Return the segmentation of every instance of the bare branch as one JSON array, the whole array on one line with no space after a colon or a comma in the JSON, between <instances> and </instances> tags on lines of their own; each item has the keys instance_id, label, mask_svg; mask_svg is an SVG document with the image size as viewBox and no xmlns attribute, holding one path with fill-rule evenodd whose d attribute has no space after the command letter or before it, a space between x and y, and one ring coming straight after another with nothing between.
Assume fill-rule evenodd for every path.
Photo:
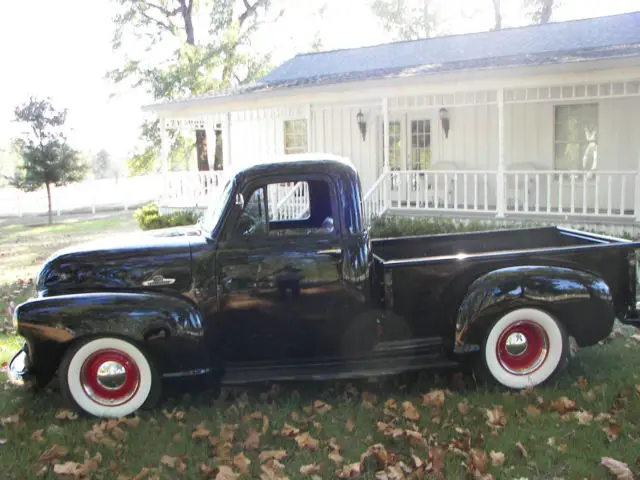
<instances>
[{"instance_id":1,"label":"bare branch","mask_svg":"<svg viewBox=\"0 0 640 480\"><path fill-rule=\"evenodd\" d=\"M174 28L172 24L170 22L169 24L155 18L149 15L145 12L141 10L140 12L139 10L140 15L146 19L150 22L161 28L162 28L173 34L174 32Z\"/></svg>"},{"instance_id":2,"label":"bare branch","mask_svg":"<svg viewBox=\"0 0 640 480\"><path fill-rule=\"evenodd\" d=\"M148 2L145 3L151 8L154 8L158 10L165 15L165 16L170 17L177 15L180 11L180 7L177 8L172 11L169 10L159 5L158 5Z\"/></svg>"},{"instance_id":3,"label":"bare branch","mask_svg":"<svg viewBox=\"0 0 640 480\"><path fill-rule=\"evenodd\" d=\"M247 19L248 17L255 13L260 5L264 3L264 0L256 0L253 5L249 4L248 0L243 0L246 9L238 18L239 25L241 28L243 24Z\"/></svg>"}]
</instances>

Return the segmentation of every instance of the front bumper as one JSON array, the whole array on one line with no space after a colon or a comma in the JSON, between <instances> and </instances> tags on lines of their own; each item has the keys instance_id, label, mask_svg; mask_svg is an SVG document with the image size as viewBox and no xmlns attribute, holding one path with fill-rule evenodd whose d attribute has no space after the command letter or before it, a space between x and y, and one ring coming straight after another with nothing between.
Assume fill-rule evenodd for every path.
<instances>
[{"instance_id":1,"label":"front bumper","mask_svg":"<svg viewBox=\"0 0 640 480\"><path fill-rule=\"evenodd\" d=\"M7 371L9 380L12 384L20 386L31 386L35 384L35 376L30 371L30 362L26 343L13 357L9 363Z\"/></svg>"}]
</instances>

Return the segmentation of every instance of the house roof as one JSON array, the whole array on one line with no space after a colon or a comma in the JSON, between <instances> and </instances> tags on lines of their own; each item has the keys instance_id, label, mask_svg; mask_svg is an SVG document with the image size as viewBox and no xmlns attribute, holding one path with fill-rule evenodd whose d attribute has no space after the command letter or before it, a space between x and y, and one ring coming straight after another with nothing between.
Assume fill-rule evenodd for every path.
<instances>
[{"instance_id":1,"label":"house roof","mask_svg":"<svg viewBox=\"0 0 640 480\"><path fill-rule=\"evenodd\" d=\"M332 84L381 78L422 75L461 70L552 64L640 55L640 11L625 14L513 28L469 34L443 36L419 40L403 41L364 47L300 54L287 61L254 83L224 92L199 97L233 97L255 92L265 92L296 87Z\"/></svg>"}]
</instances>

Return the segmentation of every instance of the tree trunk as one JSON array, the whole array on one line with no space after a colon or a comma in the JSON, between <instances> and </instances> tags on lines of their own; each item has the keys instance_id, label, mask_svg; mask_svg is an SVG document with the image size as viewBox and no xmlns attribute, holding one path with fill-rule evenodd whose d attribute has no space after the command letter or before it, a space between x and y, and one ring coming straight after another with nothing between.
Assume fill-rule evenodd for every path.
<instances>
[{"instance_id":1,"label":"tree trunk","mask_svg":"<svg viewBox=\"0 0 640 480\"><path fill-rule=\"evenodd\" d=\"M500 30L502 27L502 22L501 11L500 0L492 0L494 8L494 17L495 21L494 30Z\"/></svg>"},{"instance_id":2,"label":"tree trunk","mask_svg":"<svg viewBox=\"0 0 640 480\"><path fill-rule=\"evenodd\" d=\"M554 6L554 0L545 0L541 6L539 14L538 22L541 24L545 24L549 22L551 18Z\"/></svg>"},{"instance_id":3,"label":"tree trunk","mask_svg":"<svg viewBox=\"0 0 640 480\"><path fill-rule=\"evenodd\" d=\"M203 130L196 130L196 145L197 165L199 171L208 171L210 167L207 154L207 141L206 132Z\"/></svg>"},{"instance_id":4,"label":"tree trunk","mask_svg":"<svg viewBox=\"0 0 640 480\"><path fill-rule=\"evenodd\" d=\"M52 207L51 194L50 183L47 182L46 185L47 194L48 202L48 222L50 226L52 223Z\"/></svg>"},{"instance_id":5,"label":"tree trunk","mask_svg":"<svg viewBox=\"0 0 640 480\"><path fill-rule=\"evenodd\" d=\"M224 160L223 156L222 143L224 141L221 130L218 127L216 130L216 146L215 151L214 170L223 170Z\"/></svg>"}]
</instances>

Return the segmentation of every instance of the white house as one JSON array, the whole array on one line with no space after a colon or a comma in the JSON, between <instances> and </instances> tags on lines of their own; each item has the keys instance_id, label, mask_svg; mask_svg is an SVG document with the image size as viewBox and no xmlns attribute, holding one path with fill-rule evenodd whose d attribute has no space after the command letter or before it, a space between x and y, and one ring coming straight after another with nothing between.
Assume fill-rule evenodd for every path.
<instances>
[{"instance_id":1,"label":"white house","mask_svg":"<svg viewBox=\"0 0 640 480\"><path fill-rule=\"evenodd\" d=\"M349 157L360 171L368 215L390 211L479 217L560 219L573 222L596 221L632 225L640 221L640 12L627 14L478 33L298 55L253 84L222 94L200 96L143 107L161 117L162 132L169 128L205 128L211 136L216 125L222 125L224 169L260 162L275 155L305 152L324 152ZM184 197L187 174L169 174L170 197L191 205L198 200L202 183L216 173L189 173L198 177L193 195ZM162 150L166 159L167 141Z\"/></svg>"}]
</instances>

